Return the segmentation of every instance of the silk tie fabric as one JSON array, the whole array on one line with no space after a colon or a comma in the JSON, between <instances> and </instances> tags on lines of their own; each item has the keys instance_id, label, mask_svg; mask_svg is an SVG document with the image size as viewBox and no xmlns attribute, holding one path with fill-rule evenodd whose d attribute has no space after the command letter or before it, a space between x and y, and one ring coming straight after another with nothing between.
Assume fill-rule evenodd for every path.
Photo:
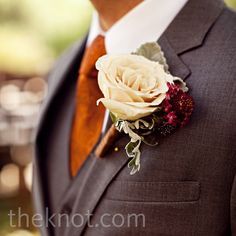
<instances>
[{"instance_id":1,"label":"silk tie fabric","mask_svg":"<svg viewBox=\"0 0 236 236\"><path fill-rule=\"evenodd\" d=\"M95 64L98 58L106 54L104 42L104 37L99 34L91 44L86 50L83 58L79 72L76 94L76 108L71 134L70 161L71 175L75 176L83 163L87 157L90 153L97 142L101 133L104 117L105 112L105 108L101 105L97 106L96 103L97 100L103 96L98 86L96 69L95 68Z\"/></svg>"}]
</instances>

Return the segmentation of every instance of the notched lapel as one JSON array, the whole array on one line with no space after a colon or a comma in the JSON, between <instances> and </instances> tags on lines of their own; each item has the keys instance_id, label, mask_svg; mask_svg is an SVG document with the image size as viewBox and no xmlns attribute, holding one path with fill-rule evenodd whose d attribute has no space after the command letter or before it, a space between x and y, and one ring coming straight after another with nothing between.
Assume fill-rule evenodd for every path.
<instances>
[{"instance_id":1,"label":"notched lapel","mask_svg":"<svg viewBox=\"0 0 236 236\"><path fill-rule=\"evenodd\" d=\"M189 0L182 10L178 14L173 21L169 26L164 34L167 38L172 46L175 52L179 55L187 51L198 47L202 45L206 36L210 29L217 19L221 13L225 6L224 2L221 0Z\"/></svg>"},{"instance_id":2,"label":"notched lapel","mask_svg":"<svg viewBox=\"0 0 236 236\"><path fill-rule=\"evenodd\" d=\"M191 73L190 69L187 67L181 59L176 53L170 44L164 33L161 37L158 41L158 42L162 49L164 53L165 58L166 56L167 63L169 66L170 73L175 76L179 77L184 80L188 77Z\"/></svg>"},{"instance_id":3,"label":"notched lapel","mask_svg":"<svg viewBox=\"0 0 236 236\"><path fill-rule=\"evenodd\" d=\"M197 48L204 44L204 40L212 26L215 22L221 13L225 6L222 0L189 0L173 21L166 30L158 41L163 50L168 63L171 74L180 78L185 79L192 73L185 63L181 58L181 55L184 53Z\"/></svg>"}]
</instances>

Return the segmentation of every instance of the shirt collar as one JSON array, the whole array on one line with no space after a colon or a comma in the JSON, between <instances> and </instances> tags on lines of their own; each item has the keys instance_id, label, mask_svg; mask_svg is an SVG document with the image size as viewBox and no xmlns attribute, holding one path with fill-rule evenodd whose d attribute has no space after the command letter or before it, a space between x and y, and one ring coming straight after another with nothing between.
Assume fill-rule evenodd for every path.
<instances>
[{"instance_id":1,"label":"shirt collar","mask_svg":"<svg viewBox=\"0 0 236 236\"><path fill-rule=\"evenodd\" d=\"M101 28L99 22L99 18L97 12L94 12L91 26L88 39L88 45L99 34L105 35L105 44L106 50L108 54L114 54L129 53L134 51L144 43L149 42L157 41L173 20L186 3L188 0L145 0L134 8L118 21L105 33Z\"/></svg>"}]
</instances>

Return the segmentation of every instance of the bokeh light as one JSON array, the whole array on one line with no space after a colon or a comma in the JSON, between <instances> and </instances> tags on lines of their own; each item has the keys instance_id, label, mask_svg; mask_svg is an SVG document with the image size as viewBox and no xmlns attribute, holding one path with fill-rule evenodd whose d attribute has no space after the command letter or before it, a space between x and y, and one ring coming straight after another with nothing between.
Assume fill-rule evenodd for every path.
<instances>
[{"instance_id":1,"label":"bokeh light","mask_svg":"<svg viewBox=\"0 0 236 236\"><path fill-rule=\"evenodd\" d=\"M3 167L0 173L0 189L1 195L7 196L11 196L15 194L16 194L19 189L20 179L19 173L19 169L17 165L13 164L8 164Z\"/></svg>"}]
</instances>

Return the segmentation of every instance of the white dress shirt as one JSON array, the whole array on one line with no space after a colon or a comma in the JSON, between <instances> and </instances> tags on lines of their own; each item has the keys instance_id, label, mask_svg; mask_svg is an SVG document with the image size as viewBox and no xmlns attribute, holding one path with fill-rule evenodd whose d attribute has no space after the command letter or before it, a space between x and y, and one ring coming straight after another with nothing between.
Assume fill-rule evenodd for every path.
<instances>
[{"instance_id":1,"label":"white dress shirt","mask_svg":"<svg viewBox=\"0 0 236 236\"><path fill-rule=\"evenodd\" d=\"M105 36L105 46L107 54L118 54L129 53L133 52L143 44L148 42L152 42L157 41L167 28L169 25L184 6L188 0L145 0L138 5L129 12L113 25L108 31L104 32L101 27L99 22L99 18L97 12L94 12L89 34L87 43L88 47L92 41L100 34ZM108 112L106 112L103 128L103 132L104 131L109 117Z\"/></svg>"}]
</instances>

